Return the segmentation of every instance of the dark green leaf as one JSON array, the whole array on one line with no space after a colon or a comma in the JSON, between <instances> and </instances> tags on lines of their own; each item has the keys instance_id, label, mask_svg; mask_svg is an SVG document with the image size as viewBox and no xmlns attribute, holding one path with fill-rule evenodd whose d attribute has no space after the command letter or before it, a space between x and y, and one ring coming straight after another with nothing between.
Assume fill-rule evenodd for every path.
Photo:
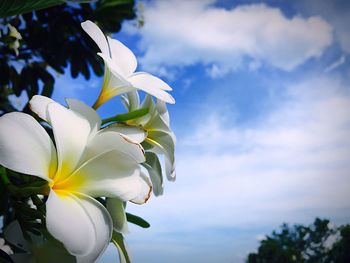
<instances>
[{"instance_id":1,"label":"dark green leaf","mask_svg":"<svg viewBox=\"0 0 350 263\"><path fill-rule=\"evenodd\" d=\"M34 10L37 10L65 3L67 1L61 0L1 0L0 3L0 17L4 18L5 17L17 15L30 12Z\"/></svg>"},{"instance_id":2,"label":"dark green leaf","mask_svg":"<svg viewBox=\"0 0 350 263\"><path fill-rule=\"evenodd\" d=\"M129 213L126 213L127 221L134 224L139 226L143 228L149 228L150 226L150 225L147 221L140 217Z\"/></svg>"},{"instance_id":3,"label":"dark green leaf","mask_svg":"<svg viewBox=\"0 0 350 263\"><path fill-rule=\"evenodd\" d=\"M6 212L8 205L8 195L7 190L2 179L0 179L0 216L4 215L5 211ZM4 169L2 166L0 169L0 174L6 171ZM2 176L1 174L0 176Z\"/></svg>"}]
</instances>

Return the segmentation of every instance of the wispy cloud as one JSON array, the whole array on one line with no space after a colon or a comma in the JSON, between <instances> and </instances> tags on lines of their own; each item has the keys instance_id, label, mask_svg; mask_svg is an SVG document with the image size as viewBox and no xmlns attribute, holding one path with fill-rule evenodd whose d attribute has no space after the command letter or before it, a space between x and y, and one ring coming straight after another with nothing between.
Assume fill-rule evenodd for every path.
<instances>
[{"instance_id":1,"label":"wispy cloud","mask_svg":"<svg viewBox=\"0 0 350 263\"><path fill-rule=\"evenodd\" d=\"M257 241L284 222L310 224L316 216L329 218L337 224L347 222L350 218L349 208L350 168L350 96L347 84L340 79L332 77L318 77L288 86L288 91L283 100L269 113L264 114L258 121L244 127L230 121L229 112L225 119L214 114L210 119L196 117L196 127L186 127L190 131L187 138L178 138L178 180L174 183L166 183L164 196L152 199L144 206L128 205L128 211L142 216L152 224L148 230L131 227L131 233L126 236L135 262L169 263L186 262L196 263L213 262L244 262L246 255L257 247Z\"/></svg>"},{"instance_id":2,"label":"wispy cloud","mask_svg":"<svg viewBox=\"0 0 350 263\"><path fill-rule=\"evenodd\" d=\"M183 242L182 238L173 236L180 231L182 236L190 235L192 242L192 253L179 250L177 256L191 254L191 262L212 262L204 259L211 254L210 249L202 249L210 244L219 246L224 245L213 254L223 257L218 262L225 262L224 257L238 255L243 245L235 244L236 250L226 246L227 242L237 242L238 229L244 229L251 237L244 236L244 242L256 243L256 234L265 233L260 230L253 233L248 231L261 227L275 228L283 222L302 223L310 223L317 216L325 217L340 223L349 219L350 180L349 176L350 164L350 97L348 86L342 79L332 76L308 79L288 86L283 98L272 111L266 113L256 122L243 126L229 122L230 112L227 117L215 113L215 109L211 106L212 118L196 118L195 127L187 127L192 130L186 139L179 140L178 166L178 178L176 185L166 184L166 194L142 207L130 207L128 208L150 220L157 234L137 233L138 238L142 237L143 244L148 237L147 245L138 248L144 252L160 244L172 246L172 242ZM211 229L217 229L211 236L211 242L206 243L205 233ZM163 240L164 236L171 236L173 241ZM195 255L196 251L201 251L201 255ZM235 234L225 236L227 232Z\"/></svg>"},{"instance_id":3,"label":"wispy cloud","mask_svg":"<svg viewBox=\"0 0 350 263\"><path fill-rule=\"evenodd\" d=\"M291 18L286 17L280 9L262 4L240 5L231 9L216 7L214 0L200 1L154 1L144 5L145 26L139 31L141 38L141 47L145 55L140 59L142 66L148 69L164 73L168 72L171 68L191 65L199 63L205 66L209 75L213 77L220 77L244 65L253 70L258 68L265 64L274 67L288 71L292 70L311 58L319 58L323 52L333 41L332 28L327 22L320 17L316 16L307 17L295 16Z\"/></svg>"},{"instance_id":4,"label":"wispy cloud","mask_svg":"<svg viewBox=\"0 0 350 263\"><path fill-rule=\"evenodd\" d=\"M335 61L327 67L325 68L325 72L330 72L336 69L342 65L346 62L346 56L344 55L342 55L339 59Z\"/></svg>"}]
</instances>

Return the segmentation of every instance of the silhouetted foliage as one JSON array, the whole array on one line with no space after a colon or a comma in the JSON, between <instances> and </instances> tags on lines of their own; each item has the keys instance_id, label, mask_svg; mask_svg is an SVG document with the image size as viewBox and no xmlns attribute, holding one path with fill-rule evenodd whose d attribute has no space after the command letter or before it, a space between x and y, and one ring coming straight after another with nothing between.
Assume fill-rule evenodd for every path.
<instances>
[{"instance_id":1,"label":"silhouetted foliage","mask_svg":"<svg viewBox=\"0 0 350 263\"><path fill-rule=\"evenodd\" d=\"M271 235L266 236L266 239L262 240L257 253L249 253L247 261L249 263L290 263L294 262L307 263L341 263L350 262L350 225L347 225L336 228L337 227L331 227L329 220L316 218L315 222L311 226L295 225L291 227L286 224L282 224L280 232L273 231Z\"/></svg>"},{"instance_id":2,"label":"silhouetted foliage","mask_svg":"<svg viewBox=\"0 0 350 263\"><path fill-rule=\"evenodd\" d=\"M135 18L134 0L102 0L85 3L67 3L11 17L1 18L0 23L0 111L1 114L15 110L7 97L12 94L18 96L24 91L28 94L29 100L33 95L40 94L50 97L53 91L56 74L64 74L68 68L74 79L80 74L89 79L92 72L100 77L103 73L103 61L96 56L98 49L95 44L81 28L80 23L86 20L91 20L95 22L102 28L104 32L111 33L119 31L123 20ZM28 107L23 110L28 113ZM10 31L12 27L16 29ZM20 35L15 30L19 31Z\"/></svg>"},{"instance_id":3,"label":"silhouetted foliage","mask_svg":"<svg viewBox=\"0 0 350 263\"><path fill-rule=\"evenodd\" d=\"M11 103L9 95L19 96L24 92L28 95L28 99L35 95L40 94L50 97L53 91L56 76L65 73L68 69L73 79L82 74L87 80L94 74L101 76L104 71L103 60L96 55L98 48L88 35L81 28L81 22L88 20L94 21L107 33L114 33L119 31L124 20L135 18L134 0L105 0L95 1L83 0L84 3L71 2L64 0L51 0L47 1L39 0L0 0L0 115L17 110ZM38 247L31 246L31 250L42 255L65 253L65 261L58 257L59 262L69 262L66 257L71 257L62 246L55 244L52 248L58 250L48 250L45 246L51 242L56 242L47 231L45 227L45 202L32 193L44 193L48 188L47 182L37 177L29 176L8 170L0 166L0 204L1 228L0 233L12 246L15 253L23 253L22 249L9 241L4 232L11 222L18 222L21 232L26 240L31 240L33 236L43 236ZM10 262L6 254L0 253L0 262ZM37 209L33 209L28 202L30 198ZM27 105L23 108L24 112L31 113ZM3 17L8 14L16 14L15 16ZM48 128L48 133L52 135L52 131ZM48 262L44 258L42 262ZM63 89L68 87L59 87Z\"/></svg>"}]
</instances>

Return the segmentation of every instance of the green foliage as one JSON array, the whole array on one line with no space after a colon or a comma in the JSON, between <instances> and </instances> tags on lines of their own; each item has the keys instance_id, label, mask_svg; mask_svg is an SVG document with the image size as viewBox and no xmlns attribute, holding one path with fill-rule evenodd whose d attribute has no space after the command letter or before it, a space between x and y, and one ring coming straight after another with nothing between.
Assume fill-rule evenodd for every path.
<instances>
[{"instance_id":1,"label":"green foliage","mask_svg":"<svg viewBox=\"0 0 350 263\"><path fill-rule=\"evenodd\" d=\"M49 262L56 263L64 262L71 263L76 262L75 257L69 254L61 243L51 236L49 232L44 228L42 227L41 231L35 234L33 233L27 233L23 231L23 228L17 220L15 220L8 225L5 229L4 234L5 239L11 246L15 253L16 254L9 256L16 262L41 263ZM55 254L55 257L51 256Z\"/></svg>"},{"instance_id":2,"label":"green foliage","mask_svg":"<svg viewBox=\"0 0 350 263\"><path fill-rule=\"evenodd\" d=\"M249 263L287 263L298 262L313 263L350 262L350 225L343 226L338 228L331 228L328 220L322 220L317 217L315 221L311 226L295 225L291 227L286 224L282 224L280 232L273 231L271 235L262 240L257 253L249 253L247 261ZM332 244L332 239L335 240L340 232L340 236L339 240Z\"/></svg>"},{"instance_id":3,"label":"green foliage","mask_svg":"<svg viewBox=\"0 0 350 263\"><path fill-rule=\"evenodd\" d=\"M140 217L129 213L126 213L126 217L128 222L135 224L143 228L149 228L150 226L150 225L147 221Z\"/></svg>"},{"instance_id":4,"label":"green foliage","mask_svg":"<svg viewBox=\"0 0 350 263\"><path fill-rule=\"evenodd\" d=\"M328 262L345 263L346 263L350 262L350 225L346 225L339 228L340 232L341 239L334 244L332 249L329 254L329 258L333 260Z\"/></svg>"},{"instance_id":5,"label":"green foliage","mask_svg":"<svg viewBox=\"0 0 350 263\"><path fill-rule=\"evenodd\" d=\"M102 120L102 124L105 124L111 122L118 122L123 123L129 120L139 118L145 115L149 112L149 109L147 108L141 108L127 113L121 114L119 114L113 117Z\"/></svg>"},{"instance_id":6,"label":"green foliage","mask_svg":"<svg viewBox=\"0 0 350 263\"><path fill-rule=\"evenodd\" d=\"M13 263L12 259L10 257L7 253L0 249L0 263Z\"/></svg>"},{"instance_id":7,"label":"green foliage","mask_svg":"<svg viewBox=\"0 0 350 263\"><path fill-rule=\"evenodd\" d=\"M74 79L80 75L87 79L91 78L91 73L101 77L104 71L103 60L96 55L98 48L88 35L81 28L81 22L91 20L97 23L103 31L109 34L119 31L124 20L135 18L134 0L76 0L72 1L60 0L0 0L0 115L16 110L9 100L10 95L20 96L23 92L27 94L29 99L33 96L39 94L50 97L55 87L55 78L69 71ZM14 172L0 166L0 216L3 216L3 232L5 240L15 248L14 262L75 262L75 258L67 253L64 247L47 232L45 225L45 206L46 198L38 197L39 194L47 196L49 188L46 181L39 178ZM149 224L145 221L135 216L130 220L142 226ZM116 239L119 246L126 251L122 243L124 239ZM0 257L0 262L6 261L11 263L6 255ZM22 111L30 113L28 105ZM52 260L52 254L57 255ZM140 111L137 116L144 113ZM70 87L58 87L64 89Z\"/></svg>"},{"instance_id":8,"label":"green foliage","mask_svg":"<svg viewBox=\"0 0 350 263\"><path fill-rule=\"evenodd\" d=\"M65 1L63 0L24 0L1 0L0 3L0 17L6 17L30 12L36 10L38 10L65 3Z\"/></svg>"},{"instance_id":9,"label":"green foliage","mask_svg":"<svg viewBox=\"0 0 350 263\"><path fill-rule=\"evenodd\" d=\"M81 75L86 79L90 78L92 73L98 76L102 75L104 71L103 62L96 54L98 47L82 29L80 24L84 21L91 20L97 23L104 32L114 33L119 31L124 20L135 18L134 0L77 0L73 1L59 0L0 0L0 115L16 110L9 100L10 95L20 96L23 92L27 94L29 99L33 96L39 94L50 97L55 87L55 78L69 70L72 77L75 78ZM68 253L62 244L53 238L48 232L45 226L45 204L49 190L47 182L37 177L26 175L11 171L0 166L0 216L3 216L3 234L6 241L11 245L15 252L11 257L16 262L76 262L75 258ZM113 231L112 241L118 249L121 262L130 262L122 234ZM123 122L144 116L148 113L149 108L143 108L124 114L120 114L105 122ZM149 223L140 217L126 212L127 221L144 228L150 227ZM0 255L0 262L11 262L7 255ZM27 104L22 111L30 113L29 108ZM160 169L159 160L152 161ZM52 132L49 127L45 127L51 136ZM102 198L101 203L106 205ZM70 87L59 87L63 89Z\"/></svg>"},{"instance_id":10,"label":"green foliage","mask_svg":"<svg viewBox=\"0 0 350 263\"><path fill-rule=\"evenodd\" d=\"M56 75L63 74L69 69L73 79L82 74L88 80L92 72L100 77L103 73L103 61L95 55L99 48L81 28L80 23L86 20L95 21L106 33L113 33L119 31L123 20L135 18L134 0L102 0L83 3L67 3L54 6L49 8L33 11L23 14L0 19L0 113L7 113L15 110L7 97L12 94L19 96L24 90L30 99L33 95L40 94L47 96L52 95ZM20 1L6 0L0 2L2 13L10 12L6 5L10 2L15 4ZM60 1L49 0L51 1L35 1L38 6L43 2L47 4ZM8 24L17 29L19 35L10 30ZM21 1L29 6L32 1ZM29 113L29 108L25 107L24 111Z\"/></svg>"},{"instance_id":11,"label":"green foliage","mask_svg":"<svg viewBox=\"0 0 350 263\"><path fill-rule=\"evenodd\" d=\"M119 259L120 263L129 263L131 262L124 242L124 238L122 234L115 231L113 231L112 240L113 244L115 245L118 250L119 255Z\"/></svg>"}]
</instances>

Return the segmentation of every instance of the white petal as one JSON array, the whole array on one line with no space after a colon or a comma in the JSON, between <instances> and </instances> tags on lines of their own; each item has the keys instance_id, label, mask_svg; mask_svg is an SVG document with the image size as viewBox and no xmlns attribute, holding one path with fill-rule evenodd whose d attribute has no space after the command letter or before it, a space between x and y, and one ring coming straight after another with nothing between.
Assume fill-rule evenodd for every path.
<instances>
[{"instance_id":1,"label":"white petal","mask_svg":"<svg viewBox=\"0 0 350 263\"><path fill-rule=\"evenodd\" d=\"M112 231L112 221L106 209L98 202L92 198L81 194L74 195L63 191L51 191L46 204L46 222L48 231L58 240L64 244L70 254L77 256L77 262L95 262L99 256L107 246L110 240Z\"/></svg>"},{"instance_id":2,"label":"white petal","mask_svg":"<svg viewBox=\"0 0 350 263\"><path fill-rule=\"evenodd\" d=\"M152 151L156 153L163 153L165 158L165 170L168 180L173 181L176 179L175 170L175 157L174 153L175 147L175 137L172 133L168 133L160 131L150 131L148 134L148 139L147 137L146 142L150 143L154 148Z\"/></svg>"},{"instance_id":3,"label":"white petal","mask_svg":"<svg viewBox=\"0 0 350 263\"><path fill-rule=\"evenodd\" d=\"M26 174L34 175L44 179L49 180L50 176L55 172L57 163L56 152L55 148L49 136L42 126L31 116L23 113L14 112L3 115L0 119L0 164L9 169Z\"/></svg>"},{"instance_id":4,"label":"white petal","mask_svg":"<svg viewBox=\"0 0 350 263\"><path fill-rule=\"evenodd\" d=\"M151 116L147 119L142 117L138 120L143 127L148 131L163 131L168 133L171 132L170 128L168 123L166 123L166 111L167 113L166 107L164 110L165 104L163 101L157 100L157 104L155 104L151 96L147 95L144 100L143 102L143 106L141 107L148 108L149 108L149 113L147 114Z\"/></svg>"},{"instance_id":5,"label":"white petal","mask_svg":"<svg viewBox=\"0 0 350 263\"><path fill-rule=\"evenodd\" d=\"M81 25L84 30L94 41L97 45L103 54L109 55L109 49L107 40L105 36L99 27L94 23L88 20L86 21L81 23Z\"/></svg>"},{"instance_id":6,"label":"white petal","mask_svg":"<svg viewBox=\"0 0 350 263\"><path fill-rule=\"evenodd\" d=\"M92 251L87 255L83 256L77 256L77 263L97 262L99 257L101 256L109 244L110 243L113 230L113 223L111 218L108 212L104 206L94 199L80 194L77 194L81 203L86 211L88 213L94 224L96 232L96 242L94 246Z\"/></svg>"},{"instance_id":7,"label":"white petal","mask_svg":"<svg viewBox=\"0 0 350 263\"><path fill-rule=\"evenodd\" d=\"M43 120L47 122L49 122L49 119L47 113L47 106L51 103L56 103L55 101L50 98L44 96L38 95L34 95L29 102L29 106L31 110L35 113Z\"/></svg>"},{"instance_id":8,"label":"white petal","mask_svg":"<svg viewBox=\"0 0 350 263\"><path fill-rule=\"evenodd\" d=\"M141 145L129 141L118 132L115 131L111 128L105 128L99 132L92 138L90 140L86 148L83 159L84 163L90 159L94 158L99 155L108 151L116 150L128 156L136 162L140 163L145 161L144 153Z\"/></svg>"},{"instance_id":9,"label":"white petal","mask_svg":"<svg viewBox=\"0 0 350 263\"><path fill-rule=\"evenodd\" d=\"M111 68L109 68L109 64L108 64L107 60L111 60L106 56L104 56L105 64L105 71L103 85L100 93L96 101L93 106L94 109L96 109L102 105L104 103L114 97L121 94L129 92L135 89L134 87L116 72ZM102 57L103 57L103 53L97 53Z\"/></svg>"},{"instance_id":10,"label":"white petal","mask_svg":"<svg viewBox=\"0 0 350 263\"><path fill-rule=\"evenodd\" d=\"M168 93L167 94L166 90L171 90L171 88L164 82L160 79L154 76L147 73L142 72L138 72L133 74L126 79L135 87L135 88L140 89L165 102L169 103L174 104L175 102L174 98Z\"/></svg>"},{"instance_id":11,"label":"white petal","mask_svg":"<svg viewBox=\"0 0 350 263\"><path fill-rule=\"evenodd\" d=\"M144 141L147 136L147 132L142 128L138 126L134 126L122 124L114 124L109 126L104 130L109 131L111 131L120 133L125 139L134 143L140 143Z\"/></svg>"},{"instance_id":12,"label":"white petal","mask_svg":"<svg viewBox=\"0 0 350 263\"><path fill-rule=\"evenodd\" d=\"M15 254L14 253L10 246L6 245L2 246L0 249L2 250L9 255Z\"/></svg>"},{"instance_id":13,"label":"white petal","mask_svg":"<svg viewBox=\"0 0 350 263\"><path fill-rule=\"evenodd\" d=\"M149 112L145 115L141 117L130 121L132 122L136 125L140 125L145 128L147 123L151 120L153 116L156 109L151 95L147 94L144 99L141 107L139 108L148 108Z\"/></svg>"},{"instance_id":14,"label":"white petal","mask_svg":"<svg viewBox=\"0 0 350 263\"><path fill-rule=\"evenodd\" d=\"M139 95L137 91L138 90L134 90L122 95L122 101L124 105L128 111L132 111L136 110L140 108L140 100Z\"/></svg>"},{"instance_id":15,"label":"white petal","mask_svg":"<svg viewBox=\"0 0 350 263\"><path fill-rule=\"evenodd\" d=\"M139 78L144 78L144 80L139 80L145 83L147 83L148 82L150 86L157 86L158 89L169 91L172 91L172 89L169 85L159 78L146 72L136 72L132 75L136 77L136 76Z\"/></svg>"},{"instance_id":16,"label":"white petal","mask_svg":"<svg viewBox=\"0 0 350 263\"><path fill-rule=\"evenodd\" d=\"M158 158L157 155L152 152L146 152L146 162L142 164L147 170L152 183L153 189L153 193L157 196L162 195L163 193L163 180L161 166Z\"/></svg>"},{"instance_id":17,"label":"white petal","mask_svg":"<svg viewBox=\"0 0 350 263\"><path fill-rule=\"evenodd\" d=\"M101 123L101 119L100 117L95 110L84 103L78 100L72 99L66 99L68 105L70 109L80 114L88 120L92 131L96 132L100 129Z\"/></svg>"},{"instance_id":18,"label":"white petal","mask_svg":"<svg viewBox=\"0 0 350 263\"><path fill-rule=\"evenodd\" d=\"M117 150L113 150L102 154L88 161L77 170L68 179L54 186L57 189L64 189L70 191L83 193L93 197L117 197L124 201L135 200L139 203L141 198L143 203L148 200L151 188L149 183L144 178L140 176L140 166L133 159Z\"/></svg>"},{"instance_id":19,"label":"white petal","mask_svg":"<svg viewBox=\"0 0 350 263\"><path fill-rule=\"evenodd\" d=\"M140 176L142 180L143 186L143 191L139 191L139 194L132 199L130 201L136 204L143 204L147 202L151 195L152 189L152 184L148 176L141 170L141 172ZM148 191L147 195L145 195L146 191L147 189Z\"/></svg>"},{"instance_id":20,"label":"white petal","mask_svg":"<svg viewBox=\"0 0 350 263\"><path fill-rule=\"evenodd\" d=\"M157 100L156 107L157 111L164 122L168 127L170 124L170 120L169 113L166 107L166 103L165 103L162 101L161 100Z\"/></svg>"},{"instance_id":21,"label":"white petal","mask_svg":"<svg viewBox=\"0 0 350 263\"><path fill-rule=\"evenodd\" d=\"M111 98L120 94L126 93L131 91L135 89L127 80L126 78L122 76L121 70L107 55L100 53L97 54L102 57L105 63L106 70L105 71L104 82L102 90L100 97L102 96L104 101L106 101Z\"/></svg>"},{"instance_id":22,"label":"white petal","mask_svg":"<svg viewBox=\"0 0 350 263\"><path fill-rule=\"evenodd\" d=\"M111 38L107 37L109 45L111 52L111 57L114 62L118 65L121 70L122 75L125 76L131 75L136 69L137 65L137 61L135 56L133 52L127 47L119 41Z\"/></svg>"},{"instance_id":23,"label":"white petal","mask_svg":"<svg viewBox=\"0 0 350 263\"><path fill-rule=\"evenodd\" d=\"M115 231L122 233L128 233L128 228L125 210L124 203L123 201L118 198L107 198L106 207L111 216L113 223L113 227Z\"/></svg>"},{"instance_id":24,"label":"white petal","mask_svg":"<svg viewBox=\"0 0 350 263\"><path fill-rule=\"evenodd\" d=\"M58 154L58 168L55 180L59 177L61 181L68 176L76 167L79 162L87 143L91 131L89 122L80 115L56 103L52 103L48 105L48 112L54 135Z\"/></svg>"},{"instance_id":25,"label":"white petal","mask_svg":"<svg viewBox=\"0 0 350 263\"><path fill-rule=\"evenodd\" d=\"M119 65L114 62L108 55L102 53L98 53L99 56L104 60L105 64L105 65L113 76L117 79L115 80L113 80L115 86L120 87L126 86L130 86L130 84L127 80L125 75L124 77L122 70L119 66Z\"/></svg>"},{"instance_id":26,"label":"white petal","mask_svg":"<svg viewBox=\"0 0 350 263\"><path fill-rule=\"evenodd\" d=\"M160 131L168 133L171 133L170 127L169 126L159 114L156 110L153 114L153 116L149 119L147 123L142 126L148 131Z\"/></svg>"}]
</instances>

